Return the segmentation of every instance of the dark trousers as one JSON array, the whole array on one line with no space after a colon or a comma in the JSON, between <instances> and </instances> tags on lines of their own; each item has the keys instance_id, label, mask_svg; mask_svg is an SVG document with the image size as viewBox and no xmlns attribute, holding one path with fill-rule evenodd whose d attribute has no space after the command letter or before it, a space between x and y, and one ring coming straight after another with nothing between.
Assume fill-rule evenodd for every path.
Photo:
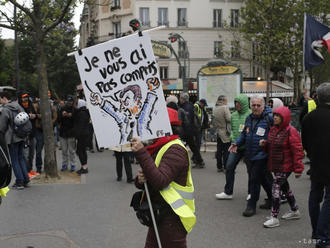
<instances>
[{"instance_id":1,"label":"dark trousers","mask_svg":"<svg viewBox=\"0 0 330 248\"><path fill-rule=\"evenodd\" d=\"M115 151L116 163L116 165L117 177L121 179L122 177L123 160L124 160L124 164L127 180L128 181L132 180L132 168L130 160L130 152L119 152Z\"/></svg>"},{"instance_id":2,"label":"dark trousers","mask_svg":"<svg viewBox=\"0 0 330 248\"><path fill-rule=\"evenodd\" d=\"M237 153L229 153L226 165L226 176L225 193L229 195L232 195L233 193L235 177L235 171L237 166L241 159L244 155L244 150L239 151L238 149Z\"/></svg>"},{"instance_id":3,"label":"dark trousers","mask_svg":"<svg viewBox=\"0 0 330 248\"><path fill-rule=\"evenodd\" d=\"M197 141L196 143L194 136L192 135L188 135L190 136L184 136L183 139L186 142L193 154L193 157L196 162L199 163L203 162L203 160L200 153L200 149L199 151L197 147Z\"/></svg>"},{"instance_id":4,"label":"dark trousers","mask_svg":"<svg viewBox=\"0 0 330 248\"><path fill-rule=\"evenodd\" d=\"M313 238L319 239L319 243L321 247L323 246L330 245L330 186L319 183L311 180L311 188L309 196L309 213L312 226L312 234ZM323 200L322 208L319 206Z\"/></svg>"},{"instance_id":5,"label":"dark trousers","mask_svg":"<svg viewBox=\"0 0 330 248\"><path fill-rule=\"evenodd\" d=\"M36 142L35 137L29 137L26 142L26 143L24 147L24 158L27 169L28 172L32 170L33 166L33 160L36 148Z\"/></svg>"},{"instance_id":6,"label":"dark trousers","mask_svg":"<svg viewBox=\"0 0 330 248\"><path fill-rule=\"evenodd\" d=\"M219 137L217 137L217 153L216 151L217 167L218 169L222 169L222 168L226 169L226 164L229 154L228 148L229 148L231 143L230 142L226 143L222 142L221 138Z\"/></svg>"},{"instance_id":7,"label":"dark trousers","mask_svg":"<svg viewBox=\"0 0 330 248\"><path fill-rule=\"evenodd\" d=\"M77 138L77 148L76 152L79 158L81 165L86 165L87 163L87 154L86 150L89 143L89 137L90 136L86 135Z\"/></svg>"},{"instance_id":8,"label":"dark trousers","mask_svg":"<svg viewBox=\"0 0 330 248\"><path fill-rule=\"evenodd\" d=\"M37 171L41 171L43 162L42 157L42 150L44 145L44 141L43 132L40 130L36 129L35 135L36 141L36 165Z\"/></svg>"},{"instance_id":9,"label":"dark trousers","mask_svg":"<svg viewBox=\"0 0 330 248\"><path fill-rule=\"evenodd\" d=\"M268 176L267 175L268 168L267 167L267 159L262 159L260 160L246 160L247 168L248 168L249 180L249 186L251 197L248 201L247 207L255 209L256 208L256 204L259 199L260 193L260 186L262 186L267 194L269 200L270 199L272 198L272 184L269 180Z\"/></svg>"}]
</instances>

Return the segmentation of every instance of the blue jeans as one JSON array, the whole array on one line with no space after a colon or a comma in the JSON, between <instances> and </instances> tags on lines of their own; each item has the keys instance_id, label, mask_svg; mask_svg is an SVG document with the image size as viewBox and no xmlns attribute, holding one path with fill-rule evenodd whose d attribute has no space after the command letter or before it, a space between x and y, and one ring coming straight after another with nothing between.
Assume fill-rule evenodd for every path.
<instances>
[{"instance_id":1,"label":"blue jeans","mask_svg":"<svg viewBox=\"0 0 330 248\"><path fill-rule=\"evenodd\" d=\"M216 150L217 167L218 169L222 169L224 167L226 170L226 164L228 157L229 153L228 149L229 149L231 143L229 142L227 143L223 143L220 137L217 137L217 152Z\"/></svg>"},{"instance_id":2,"label":"blue jeans","mask_svg":"<svg viewBox=\"0 0 330 248\"><path fill-rule=\"evenodd\" d=\"M229 155L226 164L226 176L225 193L232 196L233 192L235 176L235 171L238 164L241 159L244 155L244 150L239 151L238 149L237 153L229 153Z\"/></svg>"},{"instance_id":3,"label":"blue jeans","mask_svg":"<svg viewBox=\"0 0 330 248\"><path fill-rule=\"evenodd\" d=\"M325 185L321 183L316 182L312 180L311 183L311 188L309 198L309 213L312 226L312 237L319 239L319 244L322 248L322 246L330 245L330 186ZM320 206L323 199L323 204L321 209Z\"/></svg>"},{"instance_id":4,"label":"blue jeans","mask_svg":"<svg viewBox=\"0 0 330 248\"><path fill-rule=\"evenodd\" d=\"M267 194L268 198L268 199L272 199L272 183L269 178L268 176L267 159L262 159L260 160L246 160L247 168L248 168L249 180L248 179L251 197L247 205L250 208L254 209L256 208L256 204L259 199L261 186L262 186Z\"/></svg>"},{"instance_id":5,"label":"blue jeans","mask_svg":"<svg viewBox=\"0 0 330 248\"><path fill-rule=\"evenodd\" d=\"M42 150L44 145L44 141L43 132L37 129L35 134L36 142L36 165L37 171L41 171L43 162L42 159Z\"/></svg>"},{"instance_id":6,"label":"blue jeans","mask_svg":"<svg viewBox=\"0 0 330 248\"><path fill-rule=\"evenodd\" d=\"M21 185L25 183L29 182L29 178L28 173L24 159L23 148L24 150L24 142L22 141L20 142L14 143L9 145L9 151L11 159L13 169L16 179L16 184Z\"/></svg>"}]
</instances>

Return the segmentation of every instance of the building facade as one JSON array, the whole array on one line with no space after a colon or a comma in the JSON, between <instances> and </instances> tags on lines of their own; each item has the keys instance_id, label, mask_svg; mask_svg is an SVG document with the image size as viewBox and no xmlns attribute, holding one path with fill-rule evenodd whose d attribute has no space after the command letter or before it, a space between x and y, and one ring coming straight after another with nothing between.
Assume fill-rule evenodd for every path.
<instances>
[{"instance_id":1,"label":"building facade","mask_svg":"<svg viewBox=\"0 0 330 248\"><path fill-rule=\"evenodd\" d=\"M238 31L240 10L243 4L243 0L97 0L94 4L85 4L81 17L80 36L80 48L92 45L127 35L132 33L129 23L132 19L139 19L143 30L165 25L165 28L150 32L151 39L171 45L178 56L181 63L181 68L179 68L178 61L173 55L169 58L158 58L160 77L165 85L173 85L168 89L181 89L183 76L190 82L188 89L192 90L197 87L195 83L198 71L212 59L224 59L238 65L241 69L244 77L254 77L261 76L261 68L252 62L251 45L244 42ZM169 39L171 33L179 35L179 39L173 39L173 44Z\"/></svg>"}]
</instances>

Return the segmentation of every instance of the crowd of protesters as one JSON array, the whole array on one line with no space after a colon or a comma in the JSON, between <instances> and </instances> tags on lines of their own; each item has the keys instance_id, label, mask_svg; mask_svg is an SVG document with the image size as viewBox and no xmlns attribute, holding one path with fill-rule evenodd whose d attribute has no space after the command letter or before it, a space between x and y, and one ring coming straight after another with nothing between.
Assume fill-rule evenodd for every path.
<instances>
[{"instance_id":1,"label":"crowd of protesters","mask_svg":"<svg viewBox=\"0 0 330 248\"><path fill-rule=\"evenodd\" d=\"M213 124L216 130L217 151L215 155L217 172L224 172L226 176L224 191L215 195L216 199L223 200L233 199L234 191L235 171L238 164L242 159L246 165L248 181L247 190L247 205L242 214L245 218L257 214L257 204L262 186L267 195L265 203L260 205L260 209L270 209L270 216L262 225L267 228L277 227L281 224L278 217L281 202L288 202L290 210L280 217L284 220L299 219L301 215L292 190L288 182L288 177L293 173L297 179L301 176L304 169L303 159L305 155L304 150L310 162L311 188L309 199L309 210L312 226L312 238L317 240L317 247L327 248L330 244L329 230L330 202L329 153L330 83L324 83L318 87L311 99L303 98L301 104L303 108L300 118L302 129L301 135L291 123L291 114L289 108L285 107L281 99L273 98L267 104L262 96L254 96L249 99L244 93L235 97L234 102L235 109L231 112L228 106L228 101L226 95L220 95L213 111ZM11 188L18 189L23 189L29 185L30 179L41 173L43 164L42 151L44 143L40 110L38 99L33 100L26 91L18 94L18 101L7 92L0 92L2 106L0 118L0 130L4 135L9 151L16 180ZM57 145L58 136L62 153L61 171L68 171L80 174L88 173L87 149L93 150L93 130L89 113L85 100L69 96L63 101L52 101L49 93L49 101L54 129L57 136L53 138ZM166 98L167 107L176 112L180 128L177 135L190 148L191 154L189 165L193 168L205 168L205 163L200 152L204 131L210 127L210 118L206 110L207 100L202 98L194 104L189 101L188 93L183 93L178 97L172 95ZM132 167L132 148L128 146L111 147L116 158L117 182L122 180L123 160L128 184L133 182ZM13 132L12 119L14 112L27 112L33 129L27 138L22 139ZM146 175L140 169L138 179L140 183L148 179L151 175ZM80 162L81 168L76 171L76 154ZM182 242L185 243L185 232L182 228ZM36 172L32 169L34 160ZM140 158L141 167L145 166ZM98 151L104 150L98 147L96 142ZM140 150L135 147L134 152ZM323 207L319 206L323 200Z\"/></svg>"}]
</instances>

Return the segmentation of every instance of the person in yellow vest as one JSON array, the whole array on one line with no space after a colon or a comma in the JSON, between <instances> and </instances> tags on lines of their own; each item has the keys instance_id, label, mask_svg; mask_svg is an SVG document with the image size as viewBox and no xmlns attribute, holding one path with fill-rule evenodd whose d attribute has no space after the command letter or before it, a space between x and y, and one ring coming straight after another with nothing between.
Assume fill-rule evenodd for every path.
<instances>
[{"instance_id":1,"label":"person in yellow vest","mask_svg":"<svg viewBox=\"0 0 330 248\"><path fill-rule=\"evenodd\" d=\"M151 200L154 206L158 205L160 214L156 216L157 228L162 248L187 248L186 239L187 234L191 231L196 222L194 198L194 188L191 173L191 166L188 151L179 138L181 121L179 121L177 111L167 107L173 132L173 135L168 136L155 139L151 145L145 147L138 137L131 140L132 150L141 166L138 172L135 182L136 187L143 188L146 181L147 183ZM145 248L157 248L158 246L154 228L151 226L148 231Z\"/></svg>"},{"instance_id":2,"label":"person in yellow vest","mask_svg":"<svg viewBox=\"0 0 330 248\"><path fill-rule=\"evenodd\" d=\"M0 206L2 202L2 197L6 197L7 193L9 190L9 188L7 187L3 187L5 188L0 188Z\"/></svg>"}]
</instances>

